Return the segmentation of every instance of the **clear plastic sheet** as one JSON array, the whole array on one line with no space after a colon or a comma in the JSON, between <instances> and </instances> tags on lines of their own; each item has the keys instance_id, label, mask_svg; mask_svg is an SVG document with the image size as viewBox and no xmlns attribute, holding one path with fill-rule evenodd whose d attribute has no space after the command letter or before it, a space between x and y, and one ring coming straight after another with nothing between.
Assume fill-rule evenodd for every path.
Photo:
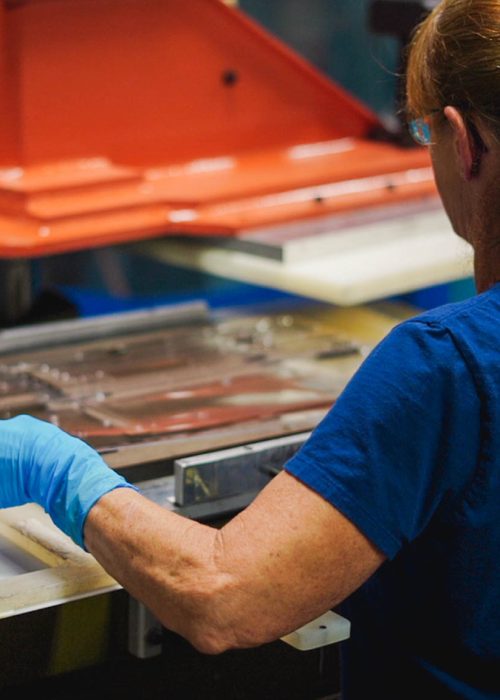
<instances>
[{"instance_id":1,"label":"clear plastic sheet","mask_svg":"<svg viewBox=\"0 0 500 700\"><path fill-rule=\"evenodd\" d=\"M359 345L335 332L327 314L298 312L245 316L188 324L162 330L56 347L2 357L0 363L0 419L24 413L50 421L98 448L118 447L134 443L213 430L250 421L263 421L299 411L330 407L345 379L361 359Z\"/></svg>"}]
</instances>

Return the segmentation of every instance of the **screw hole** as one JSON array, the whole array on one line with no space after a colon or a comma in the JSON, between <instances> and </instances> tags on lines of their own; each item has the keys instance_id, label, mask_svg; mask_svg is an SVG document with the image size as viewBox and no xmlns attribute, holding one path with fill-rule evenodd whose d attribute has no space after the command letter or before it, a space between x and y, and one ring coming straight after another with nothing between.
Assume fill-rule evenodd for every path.
<instances>
[{"instance_id":1,"label":"screw hole","mask_svg":"<svg viewBox=\"0 0 500 700\"><path fill-rule=\"evenodd\" d=\"M237 83L239 79L239 75L237 71L233 69L228 69L222 72L222 80L223 84L229 87L233 86Z\"/></svg>"}]
</instances>

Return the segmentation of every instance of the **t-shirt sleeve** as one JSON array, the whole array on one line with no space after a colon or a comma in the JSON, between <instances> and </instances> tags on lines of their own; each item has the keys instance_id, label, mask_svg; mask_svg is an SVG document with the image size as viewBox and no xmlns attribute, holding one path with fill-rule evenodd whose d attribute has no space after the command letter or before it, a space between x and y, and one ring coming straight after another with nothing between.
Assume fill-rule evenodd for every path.
<instances>
[{"instance_id":1,"label":"t-shirt sleeve","mask_svg":"<svg viewBox=\"0 0 500 700\"><path fill-rule=\"evenodd\" d=\"M367 357L328 413L301 449L285 466L285 470L320 494L347 517L382 551L390 558L422 532L444 500L463 489L475 471L479 447L479 418L480 404L473 378L449 331L439 325L411 320L398 325Z\"/></svg>"}]
</instances>

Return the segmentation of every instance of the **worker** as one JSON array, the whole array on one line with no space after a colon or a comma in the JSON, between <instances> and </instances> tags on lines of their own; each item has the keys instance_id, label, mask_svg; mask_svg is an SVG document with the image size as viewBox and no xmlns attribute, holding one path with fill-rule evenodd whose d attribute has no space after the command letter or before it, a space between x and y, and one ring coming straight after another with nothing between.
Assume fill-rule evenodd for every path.
<instances>
[{"instance_id":1,"label":"worker","mask_svg":"<svg viewBox=\"0 0 500 700\"><path fill-rule=\"evenodd\" d=\"M414 138L429 147L438 190L456 233L474 246L476 294L471 298L428 311L397 325L368 356L307 442L246 508L219 529L195 522L152 503L133 485L109 467L90 446L50 424L24 415L0 422L0 508L36 501L62 530L89 552L134 597L144 603L165 627L181 635L206 654L260 645L279 638L334 608L351 620L351 638L342 645L342 700L434 698L500 699L500 282L500 0L442 0L418 28L412 40L407 73L407 111Z\"/></svg>"}]
</instances>

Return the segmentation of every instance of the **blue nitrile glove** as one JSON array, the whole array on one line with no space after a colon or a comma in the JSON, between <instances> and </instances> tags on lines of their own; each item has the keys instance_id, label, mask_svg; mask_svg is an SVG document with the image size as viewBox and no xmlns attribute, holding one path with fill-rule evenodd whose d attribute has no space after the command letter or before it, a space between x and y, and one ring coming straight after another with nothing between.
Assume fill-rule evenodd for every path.
<instances>
[{"instance_id":1,"label":"blue nitrile glove","mask_svg":"<svg viewBox=\"0 0 500 700\"><path fill-rule=\"evenodd\" d=\"M136 488L108 466L96 451L83 441L70 435L52 424L23 414L14 418L0 421L0 509L32 502L41 505L57 526L83 548L83 527L89 511L103 495L118 487Z\"/></svg>"}]
</instances>

